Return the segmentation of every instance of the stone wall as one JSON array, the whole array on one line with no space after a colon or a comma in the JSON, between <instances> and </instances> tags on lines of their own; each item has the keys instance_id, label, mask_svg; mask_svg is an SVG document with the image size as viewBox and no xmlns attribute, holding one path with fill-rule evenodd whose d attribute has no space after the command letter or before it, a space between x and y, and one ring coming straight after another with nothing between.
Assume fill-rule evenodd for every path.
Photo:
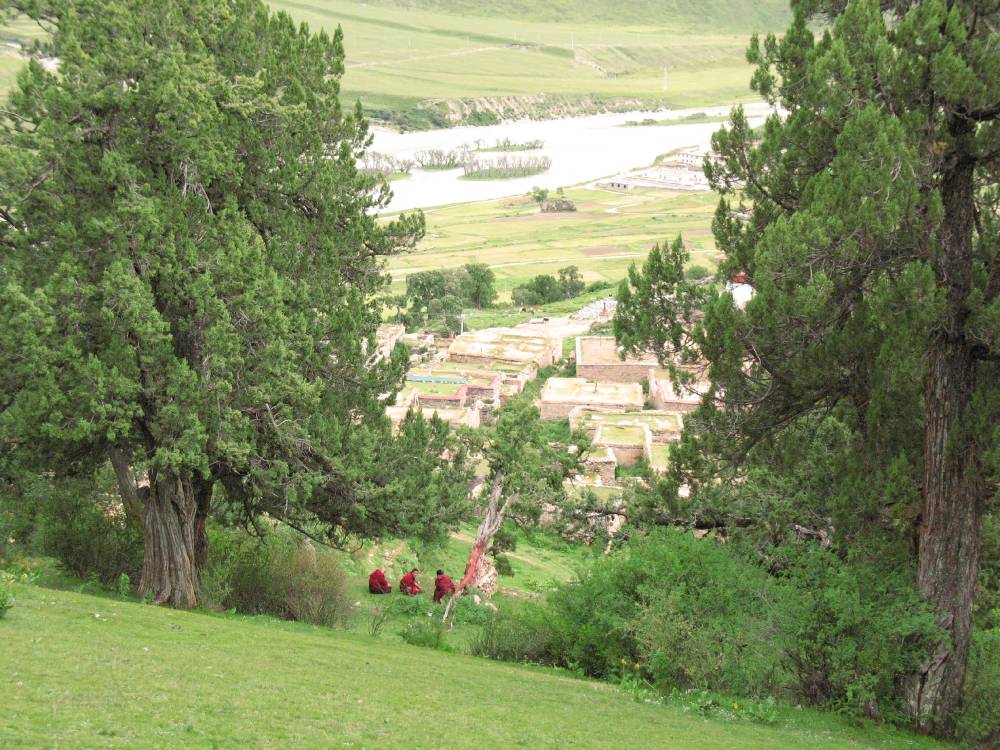
<instances>
[{"instance_id":1,"label":"stone wall","mask_svg":"<svg viewBox=\"0 0 1000 750\"><path fill-rule=\"evenodd\" d=\"M642 383L647 379L650 367L647 363L641 363L631 364L627 362L620 362L616 364L581 364L578 360L576 368L576 376L597 382L636 383Z\"/></svg>"},{"instance_id":2,"label":"stone wall","mask_svg":"<svg viewBox=\"0 0 1000 750\"><path fill-rule=\"evenodd\" d=\"M594 450L584 463L585 468L590 472L596 474L601 485L606 486L617 486L615 474L617 464L617 460L611 450L606 449Z\"/></svg>"}]
</instances>

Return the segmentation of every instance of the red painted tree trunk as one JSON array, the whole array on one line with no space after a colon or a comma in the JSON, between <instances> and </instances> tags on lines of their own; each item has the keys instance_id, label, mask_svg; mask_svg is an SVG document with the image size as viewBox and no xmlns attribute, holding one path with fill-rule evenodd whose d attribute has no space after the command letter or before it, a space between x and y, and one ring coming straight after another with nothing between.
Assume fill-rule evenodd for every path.
<instances>
[{"instance_id":1,"label":"red painted tree trunk","mask_svg":"<svg viewBox=\"0 0 1000 750\"><path fill-rule=\"evenodd\" d=\"M497 472L493 478L486 513L478 529L467 563L465 571L446 607L443 617L444 621L448 619L453 603L463 595L465 591L476 583L480 563L489 545L490 540L502 524L510 499L500 505L503 490L504 472Z\"/></svg>"}]
</instances>

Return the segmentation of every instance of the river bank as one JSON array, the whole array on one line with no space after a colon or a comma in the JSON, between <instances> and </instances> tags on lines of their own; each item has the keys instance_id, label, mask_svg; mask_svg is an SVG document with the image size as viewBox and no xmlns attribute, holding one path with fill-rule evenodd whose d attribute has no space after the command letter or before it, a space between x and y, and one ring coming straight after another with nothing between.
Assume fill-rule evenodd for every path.
<instances>
[{"instance_id":1,"label":"river bank","mask_svg":"<svg viewBox=\"0 0 1000 750\"><path fill-rule=\"evenodd\" d=\"M461 180L463 169L429 170L414 168L409 179L393 183L393 197L385 213L509 197L526 193L535 185L550 189L585 183L651 164L660 154L689 146L707 149L712 135L727 117L731 106L674 110L636 111L547 120L522 120L487 126L464 126L439 130L402 133L375 128L372 150L400 159L412 159L416 153L433 149L449 151L465 147L475 148L477 143L489 145L504 139L516 142L539 140L544 142L543 148L532 153L551 158L551 166L545 173L522 178L476 181ZM754 125L762 121L770 110L763 101L743 105ZM665 122L644 127L627 127L625 123L648 119ZM706 116L695 122L685 122L683 118L701 113Z\"/></svg>"}]
</instances>

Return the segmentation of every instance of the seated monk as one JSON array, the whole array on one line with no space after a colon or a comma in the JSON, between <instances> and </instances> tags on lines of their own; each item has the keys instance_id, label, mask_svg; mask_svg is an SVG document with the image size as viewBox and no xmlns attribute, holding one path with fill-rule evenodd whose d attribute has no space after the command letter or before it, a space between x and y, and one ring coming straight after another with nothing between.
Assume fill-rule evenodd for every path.
<instances>
[{"instance_id":1,"label":"seated monk","mask_svg":"<svg viewBox=\"0 0 1000 750\"><path fill-rule=\"evenodd\" d=\"M384 594L391 593L391 586L388 582L382 569L377 569L369 576L369 592L373 594Z\"/></svg>"},{"instance_id":2,"label":"seated monk","mask_svg":"<svg viewBox=\"0 0 1000 750\"><path fill-rule=\"evenodd\" d=\"M399 586L400 592L410 595L414 595L423 592L416 579L416 573L419 573L418 569L414 568L404 575L400 581Z\"/></svg>"},{"instance_id":3,"label":"seated monk","mask_svg":"<svg viewBox=\"0 0 1000 750\"><path fill-rule=\"evenodd\" d=\"M444 596L455 594L455 587L449 576L439 569L436 573L435 584L435 588L433 596L433 603L440 603Z\"/></svg>"}]
</instances>

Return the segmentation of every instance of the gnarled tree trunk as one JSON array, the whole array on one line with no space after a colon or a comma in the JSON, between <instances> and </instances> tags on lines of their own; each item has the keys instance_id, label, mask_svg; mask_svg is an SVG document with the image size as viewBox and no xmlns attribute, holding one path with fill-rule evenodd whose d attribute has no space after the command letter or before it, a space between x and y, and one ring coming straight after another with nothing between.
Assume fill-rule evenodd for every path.
<instances>
[{"instance_id":1,"label":"gnarled tree trunk","mask_svg":"<svg viewBox=\"0 0 1000 750\"><path fill-rule=\"evenodd\" d=\"M447 621L454 602L464 594L467 589L476 583L483 558L489 545L489 541L500 527L510 502L510 497L500 506L503 490L504 472L497 472L493 478L486 513L478 529L469 557L464 574L456 588L455 592L446 606L443 619Z\"/></svg>"},{"instance_id":2,"label":"gnarled tree trunk","mask_svg":"<svg viewBox=\"0 0 1000 750\"><path fill-rule=\"evenodd\" d=\"M934 646L928 660L905 681L908 709L922 730L949 735L954 710L960 705L969 649L972 610L980 551L982 519L987 490L980 463L980 449L967 421L976 387L977 361L974 348L964 335L968 298L972 288L973 172L974 164L967 146L973 125L962 120L951 123L956 145L953 167L942 178L941 193L944 212L940 252L933 260L939 288L944 292L946 305L943 321L930 342L925 400L924 481L918 556L917 589L936 608L936 622L949 636Z\"/></svg>"},{"instance_id":3,"label":"gnarled tree trunk","mask_svg":"<svg viewBox=\"0 0 1000 750\"><path fill-rule=\"evenodd\" d=\"M139 590L142 595L151 594L155 604L165 604L180 608L194 608L198 602L198 581L196 565L195 532L195 521L198 505L192 485L174 474L166 473L154 479L145 508L144 527L145 546L143 567Z\"/></svg>"}]
</instances>

